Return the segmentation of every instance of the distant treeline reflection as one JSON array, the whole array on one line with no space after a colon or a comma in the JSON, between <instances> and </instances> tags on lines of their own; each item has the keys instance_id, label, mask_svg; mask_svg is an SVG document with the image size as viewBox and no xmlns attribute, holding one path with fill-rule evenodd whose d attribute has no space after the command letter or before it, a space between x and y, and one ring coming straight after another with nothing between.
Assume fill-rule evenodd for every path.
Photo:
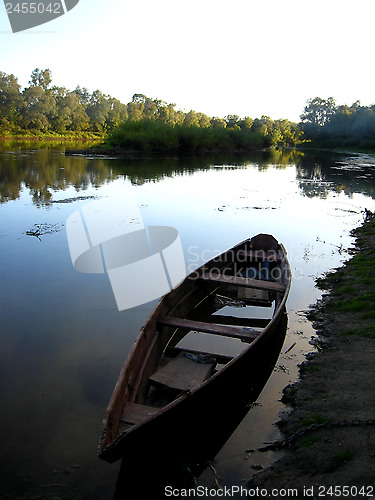
<instances>
[{"instance_id":1,"label":"distant treeline reflection","mask_svg":"<svg viewBox=\"0 0 375 500\"><path fill-rule=\"evenodd\" d=\"M206 156L198 159L177 157L173 158L112 159L104 158L88 158L84 156L66 156L62 154L67 146L63 144L58 145L49 143L50 149L44 147L42 142L30 144L27 150L10 150L9 145L0 147L0 190L0 199L1 203L19 198L22 190L27 189L31 195L33 203L38 206L51 204L63 199L60 194L57 198L55 192L74 187L78 197L84 196L89 187L98 187L109 181L119 178L126 178L133 184L138 185L188 173L192 174L196 171L232 168L256 168L262 171L272 167L283 169L295 164L300 188L305 195L311 197L325 197L332 191L350 194L356 192L365 192L373 197L375 184L371 168L364 169L361 176L355 175L350 170L350 164L345 170L345 158L341 155L305 153L291 149L287 150L272 150L236 155Z\"/></svg>"}]
</instances>

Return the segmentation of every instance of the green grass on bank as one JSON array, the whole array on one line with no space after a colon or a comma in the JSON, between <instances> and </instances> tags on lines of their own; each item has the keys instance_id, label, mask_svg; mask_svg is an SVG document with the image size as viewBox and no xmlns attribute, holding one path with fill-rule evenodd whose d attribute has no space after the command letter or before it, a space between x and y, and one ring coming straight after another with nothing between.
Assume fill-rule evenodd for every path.
<instances>
[{"instance_id":1,"label":"green grass on bank","mask_svg":"<svg viewBox=\"0 0 375 500\"><path fill-rule=\"evenodd\" d=\"M375 339L375 214L367 212L365 222L359 227L352 231L352 235L356 237L355 250L352 256L343 267L336 270L317 280L317 286L322 289L329 290L332 298L329 306L338 314L347 314L349 323L347 328L341 333L345 335L356 335Z\"/></svg>"},{"instance_id":2,"label":"green grass on bank","mask_svg":"<svg viewBox=\"0 0 375 500\"><path fill-rule=\"evenodd\" d=\"M52 140L104 140L106 136L104 133L98 132L80 131L48 132L44 132L37 130L24 130L12 131L0 130L0 140L27 140L36 141L41 140L45 141Z\"/></svg>"}]
</instances>

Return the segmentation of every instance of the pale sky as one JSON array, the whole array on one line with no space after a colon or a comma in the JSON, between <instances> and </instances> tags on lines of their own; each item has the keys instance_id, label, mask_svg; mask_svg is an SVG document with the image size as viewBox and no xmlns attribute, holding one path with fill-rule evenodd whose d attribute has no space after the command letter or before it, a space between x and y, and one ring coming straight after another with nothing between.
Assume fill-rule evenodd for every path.
<instances>
[{"instance_id":1,"label":"pale sky","mask_svg":"<svg viewBox=\"0 0 375 500\"><path fill-rule=\"evenodd\" d=\"M17 34L12 33L3 2L0 3L0 70L17 76L21 85L27 86L32 70L36 68L52 70L53 84L73 90L78 84L92 91L98 89L126 103L137 93L175 103L177 109L201 111L211 116L223 117L230 114L255 118L267 115L274 119L283 118L298 121L308 99L318 96L322 98L334 97L339 104L351 104L359 99L364 106L375 103L374 34L375 0L261 0L96 0L80 0L77 6L61 17L41 26Z\"/></svg>"}]
</instances>

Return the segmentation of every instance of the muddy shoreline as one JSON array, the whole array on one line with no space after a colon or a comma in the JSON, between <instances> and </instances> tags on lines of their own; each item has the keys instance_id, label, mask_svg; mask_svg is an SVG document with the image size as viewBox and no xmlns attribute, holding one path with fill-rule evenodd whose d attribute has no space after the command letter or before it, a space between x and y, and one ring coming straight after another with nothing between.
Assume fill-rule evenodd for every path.
<instances>
[{"instance_id":1,"label":"muddy shoreline","mask_svg":"<svg viewBox=\"0 0 375 500\"><path fill-rule=\"evenodd\" d=\"M369 498L375 495L375 219L373 214L367 213L364 224L352 232L355 237L355 249L352 256L344 265L317 282L319 287L325 290L321 300L311 308L309 315L318 334L317 352L310 355L300 367L300 376L298 381L284 389L283 400L292 409L286 418L277 423L283 435L283 441L268 448L283 449L282 457L268 469L254 475L247 484L249 488L262 488L266 491L294 488L293 498L329 496L345 496L349 498Z\"/></svg>"}]
</instances>

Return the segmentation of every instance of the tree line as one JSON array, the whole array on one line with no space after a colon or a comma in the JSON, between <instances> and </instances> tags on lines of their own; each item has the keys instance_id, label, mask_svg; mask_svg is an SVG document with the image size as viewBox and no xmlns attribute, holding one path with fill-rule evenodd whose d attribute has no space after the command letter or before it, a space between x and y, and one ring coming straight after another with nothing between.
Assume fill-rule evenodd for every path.
<instances>
[{"instance_id":1,"label":"tree line","mask_svg":"<svg viewBox=\"0 0 375 500\"><path fill-rule=\"evenodd\" d=\"M360 101L357 101L351 105L338 105L334 98L323 99L318 97L308 100L301 118L300 128L304 132L305 140L311 141L315 145L329 148L344 147L352 147L364 149L375 149L375 105L365 106L361 105Z\"/></svg>"},{"instance_id":2,"label":"tree line","mask_svg":"<svg viewBox=\"0 0 375 500\"><path fill-rule=\"evenodd\" d=\"M188 112L176 109L176 104L166 102L159 99L149 98L142 94L134 94L130 103L124 104L118 100L97 90L91 93L86 88L78 86L73 91L52 84L52 75L49 69L42 70L37 68L32 72L28 87L21 89L16 76L0 72L0 134L14 134L27 131L46 133L51 132L58 133L91 131L109 134L112 142L120 139L128 145L130 135L134 138L140 149L164 150L169 142L162 137L176 135L177 131L185 137L180 141L190 142L190 146L198 140L199 132L204 137L201 141L202 145L215 146L220 139L228 146L234 142L240 147L282 145L294 145L301 140L302 133L296 124L286 120L273 120L266 116L254 119L247 117L241 118L237 115L229 115L223 118L210 117L203 113L192 110ZM145 134L150 135L150 140L145 141ZM155 139L155 135L160 135L159 139ZM186 137L190 134L194 139Z\"/></svg>"},{"instance_id":3,"label":"tree line","mask_svg":"<svg viewBox=\"0 0 375 500\"><path fill-rule=\"evenodd\" d=\"M52 75L49 69L41 70L37 68L32 72L28 87L22 90L17 78L13 74L9 75L0 71L0 131L14 133L22 131L59 132L73 131L77 132L84 131L103 132L112 128L127 116L126 106L116 99L97 90L91 93L85 88L78 86L72 92L64 87L52 85Z\"/></svg>"},{"instance_id":4,"label":"tree line","mask_svg":"<svg viewBox=\"0 0 375 500\"><path fill-rule=\"evenodd\" d=\"M274 146L296 146L305 142L324 147L348 147L375 148L375 105L363 106L357 101L351 105L338 105L333 97L326 99L316 97L308 100L298 124L285 119L273 120L267 116L253 119L247 116L228 115L223 118L210 117L203 113L192 110L188 112L176 109L176 104L134 93L131 101L126 104L98 90L89 93L88 88L77 86L73 91L52 84L51 70L35 68L32 72L27 88L22 89L16 77L0 71L0 136L39 134L99 133L106 136L108 143L148 152L157 151L182 150L192 152L202 149L240 149L244 150Z\"/></svg>"}]
</instances>

